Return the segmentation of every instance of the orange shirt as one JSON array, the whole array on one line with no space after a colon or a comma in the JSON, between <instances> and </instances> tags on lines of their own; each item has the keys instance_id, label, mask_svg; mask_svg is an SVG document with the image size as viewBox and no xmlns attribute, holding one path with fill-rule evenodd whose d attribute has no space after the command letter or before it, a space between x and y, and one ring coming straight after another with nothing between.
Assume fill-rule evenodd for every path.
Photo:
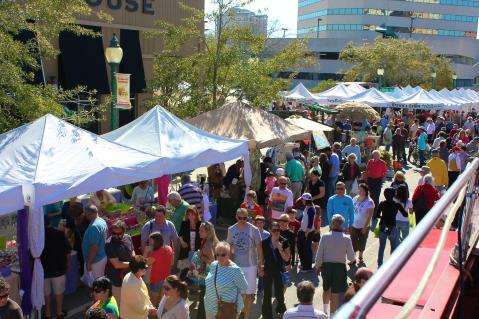
<instances>
[{"instance_id":1,"label":"orange shirt","mask_svg":"<svg viewBox=\"0 0 479 319\"><path fill-rule=\"evenodd\" d=\"M150 282L155 284L165 280L170 274L170 270L172 262L173 254L173 249L169 246L164 246L154 251L151 253L151 257L155 259L154 260L151 271Z\"/></svg>"}]
</instances>

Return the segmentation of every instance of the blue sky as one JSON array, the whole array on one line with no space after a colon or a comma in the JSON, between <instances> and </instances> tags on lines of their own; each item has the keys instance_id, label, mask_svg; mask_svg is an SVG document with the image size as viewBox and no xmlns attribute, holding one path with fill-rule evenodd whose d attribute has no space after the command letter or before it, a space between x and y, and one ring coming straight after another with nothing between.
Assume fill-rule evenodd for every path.
<instances>
[{"instance_id":1,"label":"blue sky","mask_svg":"<svg viewBox=\"0 0 479 319\"><path fill-rule=\"evenodd\" d=\"M282 37L283 33L282 28L287 28L286 37L296 37L298 0L256 0L244 7L254 12L260 12L268 15L268 28L271 28L276 21L275 29L278 30L273 36L278 37ZM206 12L211 12L214 8L214 0L205 0L205 8ZM207 24L206 28L210 29L214 29L214 24Z\"/></svg>"}]
</instances>

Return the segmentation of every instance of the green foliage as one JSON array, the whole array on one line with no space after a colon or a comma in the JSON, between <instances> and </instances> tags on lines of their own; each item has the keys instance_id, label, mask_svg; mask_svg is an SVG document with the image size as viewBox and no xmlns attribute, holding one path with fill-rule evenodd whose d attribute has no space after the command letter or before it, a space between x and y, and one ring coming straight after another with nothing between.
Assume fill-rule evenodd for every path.
<instances>
[{"instance_id":1,"label":"green foliage","mask_svg":"<svg viewBox=\"0 0 479 319\"><path fill-rule=\"evenodd\" d=\"M310 90L310 92L315 93L319 93L327 90L333 87L337 84L337 81L332 79L329 79L321 81L315 87Z\"/></svg>"},{"instance_id":2,"label":"green foliage","mask_svg":"<svg viewBox=\"0 0 479 319\"><path fill-rule=\"evenodd\" d=\"M390 152L386 152L385 150L381 150L380 153L380 158L385 161L388 167L391 168L392 166L392 156Z\"/></svg>"},{"instance_id":3,"label":"green foliage","mask_svg":"<svg viewBox=\"0 0 479 319\"><path fill-rule=\"evenodd\" d=\"M419 85L426 89L431 89L431 75L432 67L435 66L437 75L436 84L436 89L439 90L445 87L452 88L452 76L453 72L451 64L446 58L437 56L430 48L420 41L397 39L388 39L378 38L372 43L365 43L359 46L349 43L345 49L340 53L340 60L353 66L351 69L345 71L345 81L356 81L375 82L377 77L376 73L379 66L383 67L385 71L382 81L384 86L393 86L397 85L404 86L410 85L415 86Z\"/></svg>"},{"instance_id":4,"label":"green foliage","mask_svg":"<svg viewBox=\"0 0 479 319\"><path fill-rule=\"evenodd\" d=\"M0 1L0 71L1 75L0 80L0 132L4 132L49 113L69 119L77 123L92 120L91 111L84 111L66 116L61 102L73 99L84 88L68 91L60 91L52 85L36 85L32 84L34 72L40 68L37 58L40 52L42 58L52 58L58 53L53 44L53 40L62 31L67 30L80 34L96 36L92 32L74 24L77 17L91 14L91 10L84 0L27 0L23 1ZM16 36L24 30L32 31L36 36L36 40L26 43L16 40ZM92 97L93 92L86 92L89 101L93 102Z\"/></svg>"},{"instance_id":5,"label":"green foliage","mask_svg":"<svg viewBox=\"0 0 479 319\"><path fill-rule=\"evenodd\" d=\"M298 68L300 65L312 63L307 54L306 44L302 40L293 41L290 45L269 57L265 57L266 37L252 34L250 29L233 27L223 22L225 16L230 8L244 5L245 2L231 1L219 1L218 9L209 15L180 3L186 14L180 25L173 25L164 21L157 21L158 30L148 34L161 38L164 45L161 51L155 54L153 79L147 84L154 97L148 102L150 106L160 104L181 117L191 117L221 106L229 99L248 100L253 106L271 102L278 97L278 92L288 88L290 79L280 79L275 76L282 70ZM205 19L213 21L222 26L213 34L203 35L200 27Z\"/></svg>"}]
</instances>

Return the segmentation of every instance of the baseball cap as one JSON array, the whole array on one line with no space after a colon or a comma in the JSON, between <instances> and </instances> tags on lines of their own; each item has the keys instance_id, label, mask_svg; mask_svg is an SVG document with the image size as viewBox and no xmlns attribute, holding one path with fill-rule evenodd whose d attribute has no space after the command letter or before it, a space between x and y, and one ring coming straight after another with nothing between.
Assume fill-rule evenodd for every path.
<instances>
[{"instance_id":1,"label":"baseball cap","mask_svg":"<svg viewBox=\"0 0 479 319\"><path fill-rule=\"evenodd\" d=\"M309 193L305 193L300 197L304 200L308 200L308 201L312 200L312 195Z\"/></svg>"},{"instance_id":2,"label":"baseball cap","mask_svg":"<svg viewBox=\"0 0 479 319\"><path fill-rule=\"evenodd\" d=\"M285 176L285 170L282 168L277 168L276 173L278 176Z\"/></svg>"},{"instance_id":3,"label":"baseball cap","mask_svg":"<svg viewBox=\"0 0 479 319\"><path fill-rule=\"evenodd\" d=\"M430 168L427 166L422 166L421 169L421 171L427 174L431 173L430 172Z\"/></svg>"}]
</instances>

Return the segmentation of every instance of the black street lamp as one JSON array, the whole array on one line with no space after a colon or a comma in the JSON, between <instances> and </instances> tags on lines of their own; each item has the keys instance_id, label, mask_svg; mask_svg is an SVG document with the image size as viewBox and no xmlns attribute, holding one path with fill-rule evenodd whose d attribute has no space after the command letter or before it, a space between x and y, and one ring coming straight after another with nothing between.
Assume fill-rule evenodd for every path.
<instances>
[{"instance_id":1,"label":"black street lamp","mask_svg":"<svg viewBox=\"0 0 479 319\"><path fill-rule=\"evenodd\" d=\"M319 33L320 23L322 20L323 19L319 18L317 20L317 34L316 38L319 38Z\"/></svg>"},{"instance_id":2,"label":"black street lamp","mask_svg":"<svg viewBox=\"0 0 479 319\"><path fill-rule=\"evenodd\" d=\"M455 89L457 84L457 74L455 73L454 72L452 76L453 82L453 89Z\"/></svg>"},{"instance_id":3,"label":"black street lamp","mask_svg":"<svg viewBox=\"0 0 479 319\"><path fill-rule=\"evenodd\" d=\"M380 90L382 86L382 78L384 74L384 68L381 66L379 66L377 70L378 82L378 90Z\"/></svg>"},{"instance_id":4,"label":"black street lamp","mask_svg":"<svg viewBox=\"0 0 479 319\"><path fill-rule=\"evenodd\" d=\"M110 66L111 70L111 117L110 128L112 132L116 128L117 116L116 104L117 102L117 90L116 79L118 68L123 56L123 52L116 34L114 34L110 42L110 46L105 50L105 56L107 61Z\"/></svg>"}]
</instances>

